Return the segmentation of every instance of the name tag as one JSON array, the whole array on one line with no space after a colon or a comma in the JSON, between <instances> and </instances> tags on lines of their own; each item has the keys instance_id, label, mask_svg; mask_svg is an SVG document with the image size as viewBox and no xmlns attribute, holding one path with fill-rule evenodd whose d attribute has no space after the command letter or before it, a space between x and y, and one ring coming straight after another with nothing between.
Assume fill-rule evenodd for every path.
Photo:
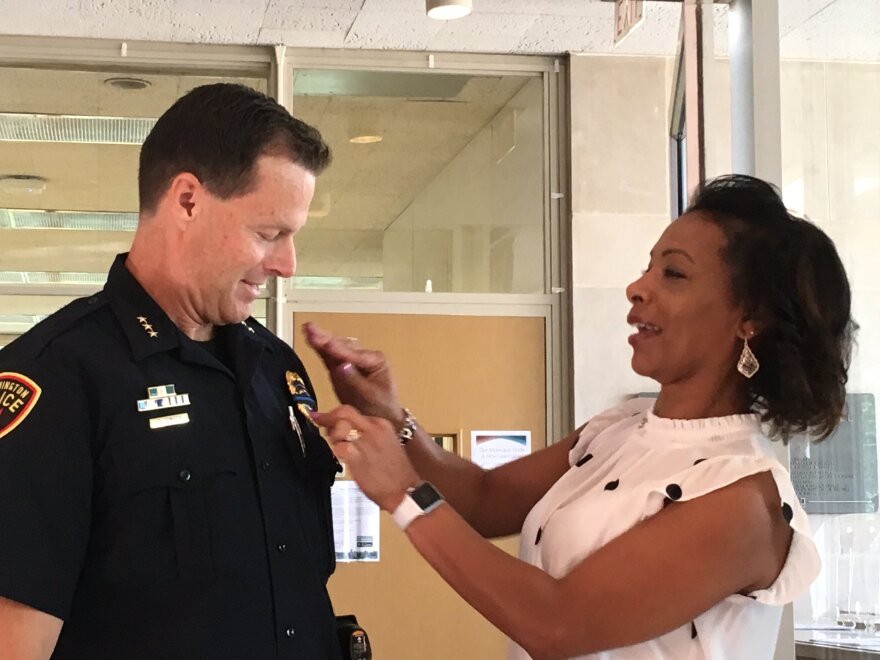
<instances>
[{"instance_id":1,"label":"name tag","mask_svg":"<svg viewBox=\"0 0 880 660\"><path fill-rule=\"evenodd\" d=\"M189 423L190 419L187 413L181 413L177 414L149 419L149 424L151 429L159 429L179 425L183 425Z\"/></svg>"}]
</instances>

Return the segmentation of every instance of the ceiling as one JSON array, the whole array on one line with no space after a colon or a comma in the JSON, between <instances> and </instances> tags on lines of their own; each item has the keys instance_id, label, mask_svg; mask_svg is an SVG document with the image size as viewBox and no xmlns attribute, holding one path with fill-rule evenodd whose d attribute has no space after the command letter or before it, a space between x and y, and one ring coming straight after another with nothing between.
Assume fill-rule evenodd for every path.
<instances>
[{"instance_id":1,"label":"ceiling","mask_svg":"<svg viewBox=\"0 0 880 660\"><path fill-rule=\"evenodd\" d=\"M613 3L596 0L474 0L474 14L455 21L436 21L426 17L422 0L0 0L0 34L59 36L207 43L266 44L282 43L297 47L520 53L557 53L570 52L673 55L677 40L680 3L647 1L645 23L616 47L612 39ZM782 57L880 61L880 3L875 0L779 0ZM724 43L723 5L719 9L718 42Z\"/></svg>"}]
</instances>

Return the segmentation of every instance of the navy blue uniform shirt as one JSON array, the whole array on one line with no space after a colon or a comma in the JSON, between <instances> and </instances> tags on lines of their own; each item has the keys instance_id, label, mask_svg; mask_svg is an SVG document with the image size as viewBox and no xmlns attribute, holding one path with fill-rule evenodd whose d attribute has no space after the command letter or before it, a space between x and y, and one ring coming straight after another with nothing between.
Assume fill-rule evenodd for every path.
<instances>
[{"instance_id":1,"label":"navy blue uniform shirt","mask_svg":"<svg viewBox=\"0 0 880 660\"><path fill-rule=\"evenodd\" d=\"M315 405L310 381L292 349L253 320L218 328L210 350L182 334L124 266L126 254L118 256L103 292L70 304L0 351L0 594L65 620L53 658L83 660L295 658L305 660L337 659L341 656L326 582L336 566L329 494L337 464L307 413Z\"/></svg>"}]
</instances>

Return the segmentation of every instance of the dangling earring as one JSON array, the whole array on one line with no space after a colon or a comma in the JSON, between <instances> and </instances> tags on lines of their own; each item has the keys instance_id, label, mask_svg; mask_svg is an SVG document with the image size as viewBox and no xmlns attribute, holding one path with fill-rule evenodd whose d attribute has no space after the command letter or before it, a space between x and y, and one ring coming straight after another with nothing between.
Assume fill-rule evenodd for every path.
<instances>
[{"instance_id":1,"label":"dangling earring","mask_svg":"<svg viewBox=\"0 0 880 660\"><path fill-rule=\"evenodd\" d=\"M748 344L748 337L744 337L744 345L739 359L737 365L737 370L744 376L750 380L758 371L761 366Z\"/></svg>"}]
</instances>

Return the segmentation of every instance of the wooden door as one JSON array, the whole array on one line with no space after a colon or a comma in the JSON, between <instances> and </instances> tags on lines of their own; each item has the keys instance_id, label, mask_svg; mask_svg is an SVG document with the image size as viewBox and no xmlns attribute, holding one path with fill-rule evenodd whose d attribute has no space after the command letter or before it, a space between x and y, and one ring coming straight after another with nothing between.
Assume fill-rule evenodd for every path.
<instances>
[{"instance_id":1,"label":"wooden door","mask_svg":"<svg viewBox=\"0 0 880 660\"><path fill-rule=\"evenodd\" d=\"M392 366L402 404L410 408L427 431L435 435L456 435L460 454L469 458L471 430L531 430L532 450L546 446L544 318L296 312L293 319L294 344L314 384L320 408L327 411L337 404L325 371L318 358L305 344L298 326L309 320L340 336L357 337L361 346L381 348ZM386 514L382 513L379 563L340 563L328 586L337 614L354 613L369 633L375 660L500 660L505 658L507 639L466 604L430 568ZM512 554L517 554L518 536L498 541L499 546Z\"/></svg>"}]
</instances>

